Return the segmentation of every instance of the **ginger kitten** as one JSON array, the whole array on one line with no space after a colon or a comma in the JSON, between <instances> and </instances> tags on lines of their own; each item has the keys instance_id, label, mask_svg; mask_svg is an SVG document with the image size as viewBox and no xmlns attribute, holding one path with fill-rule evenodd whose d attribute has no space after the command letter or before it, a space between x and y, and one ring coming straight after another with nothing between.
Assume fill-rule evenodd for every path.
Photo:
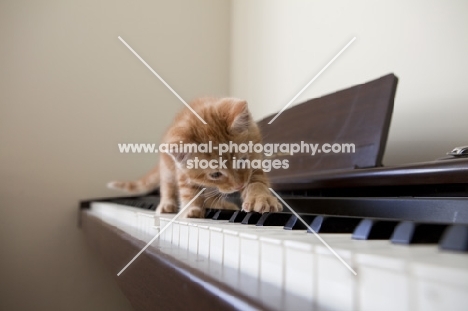
<instances>
[{"instance_id":1,"label":"ginger kitten","mask_svg":"<svg viewBox=\"0 0 468 311\"><path fill-rule=\"evenodd\" d=\"M226 168L208 169L194 168L186 168L187 161L196 157L207 160L216 159L220 157L217 151L212 153L185 153L178 149L179 152L161 153L159 165L139 180L131 182L112 182L108 183L108 188L123 190L129 193L145 193L160 187L161 201L155 213L174 213L178 211L178 206L183 207L203 188L208 188L188 208L183 216L195 218L203 217L205 208L238 209L236 205L223 199L227 194L240 191L243 202L242 209L247 212L253 211L260 212L276 212L282 210L282 206L269 190L269 182L263 170L246 168L240 169L233 169L233 159L261 159L261 153L226 153L221 156L226 162ZM211 141L214 147L219 144L232 142L237 144L246 143L261 143L261 134L256 122L252 119L246 101L230 98L202 98L192 102L191 106L208 124L204 124L186 107L176 117L172 125L166 133L161 143L178 144L182 141L185 144L202 144Z\"/></svg>"}]
</instances>

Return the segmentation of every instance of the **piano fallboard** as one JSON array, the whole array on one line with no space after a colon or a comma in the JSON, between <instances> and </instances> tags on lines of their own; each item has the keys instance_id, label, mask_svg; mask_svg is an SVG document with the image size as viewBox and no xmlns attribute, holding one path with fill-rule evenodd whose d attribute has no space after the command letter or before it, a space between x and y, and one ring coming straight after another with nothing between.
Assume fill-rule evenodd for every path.
<instances>
[{"instance_id":1,"label":"piano fallboard","mask_svg":"<svg viewBox=\"0 0 468 311\"><path fill-rule=\"evenodd\" d=\"M271 181L275 190L301 190L324 189L328 190L335 189L353 189L362 188L379 190L380 189L391 190L392 187L408 192L409 190L424 187L431 189L432 186L457 185L463 187L461 192L468 196L468 157L462 158L454 158L452 157L447 159L388 167L361 168L351 169L307 171L289 177L286 173L279 177L272 178ZM372 191L368 191L368 195L373 196ZM433 195L437 194L434 190Z\"/></svg>"}]
</instances>

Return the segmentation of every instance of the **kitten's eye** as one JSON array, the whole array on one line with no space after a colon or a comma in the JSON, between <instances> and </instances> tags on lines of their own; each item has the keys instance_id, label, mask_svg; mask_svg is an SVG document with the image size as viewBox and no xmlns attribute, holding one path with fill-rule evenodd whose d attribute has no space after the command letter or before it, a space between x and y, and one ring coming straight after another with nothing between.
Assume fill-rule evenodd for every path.
<instances>
[{"instance_id":1,"label":"kitten's eye","mask_svg":"<svg viewBox=\"0 0 468 311\"><path fill-rule=\"evenodd\" d=\"M243 155L239 158L242 160L247 160L248 159L248 155Z\"/></svg>"},{"instance_id":2,"label":"kitten's eye","mask_svg":"<svg viewBox=\"0 0 468 311\"><path fill-rule=\"evenodd\" d=\"M211 179L219 179L222 175L222 173L218 172L213 172L215 173L210 173L209 176Z\"/></svg>"}]
</instances>

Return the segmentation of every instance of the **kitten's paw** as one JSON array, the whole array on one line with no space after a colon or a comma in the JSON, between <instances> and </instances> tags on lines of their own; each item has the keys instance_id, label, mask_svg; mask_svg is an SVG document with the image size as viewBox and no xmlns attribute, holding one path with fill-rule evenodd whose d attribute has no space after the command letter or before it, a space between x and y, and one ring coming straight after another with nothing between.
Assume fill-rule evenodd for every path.
<instances>
[{"instance_id":1,"label":"kitten's paw","mask_svg":"<svg viewBox=\"0 0 468 311\"><path fill-rule=\"evenodd\" d=\"M178 206L174 202L170 202L160 202L156 210L156 214L167 213L176 213L178 210Z\"/></svg>"},{"instance_id":2,"label":"kitten's paw","mask_svg":"<svg viewBox=\"0 0 468 311\"><path fill-rule=\"evenodd\" d=\"M185 215L185 217L190 218L204 218L205 213L203 208L198 207L194 206L196 207L189 207Z\"/></svg>"},{"instance_id":3,"label":"kitten's paw","mask_svg":"<svg viewBox=\"0 0 468 311\"><path fill-rule=\"evenodd\" d=\"M282 211L282 205L278 202L277 198L272 195L268 193L259 193L257 194L252 194L247 196L244 200L242 206L242 210L248 212L257 212L261 213L268 212L278 212Z\"/></svg>"}]
</instances>

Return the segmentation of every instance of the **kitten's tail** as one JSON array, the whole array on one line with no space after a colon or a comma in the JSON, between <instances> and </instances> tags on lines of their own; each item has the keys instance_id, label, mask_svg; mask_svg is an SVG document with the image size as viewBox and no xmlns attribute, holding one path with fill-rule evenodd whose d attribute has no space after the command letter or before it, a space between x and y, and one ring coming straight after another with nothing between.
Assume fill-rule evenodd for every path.
<instances>
[{"instance_id":1,"label":"kitten's tail","mask_svg":"<svg viewBox=\"0 0 468 311\"><path fill-rule=\"evenodd\" d=\"M142 194L150 192L158 188L160 184L160 180L159 165L143 177L135 181L129 181L125 182L119 181L113 181L108 183L107 186L110 189L114 189L123 191L128 193L135 194Z\"/></svg>"}]
</instances>

